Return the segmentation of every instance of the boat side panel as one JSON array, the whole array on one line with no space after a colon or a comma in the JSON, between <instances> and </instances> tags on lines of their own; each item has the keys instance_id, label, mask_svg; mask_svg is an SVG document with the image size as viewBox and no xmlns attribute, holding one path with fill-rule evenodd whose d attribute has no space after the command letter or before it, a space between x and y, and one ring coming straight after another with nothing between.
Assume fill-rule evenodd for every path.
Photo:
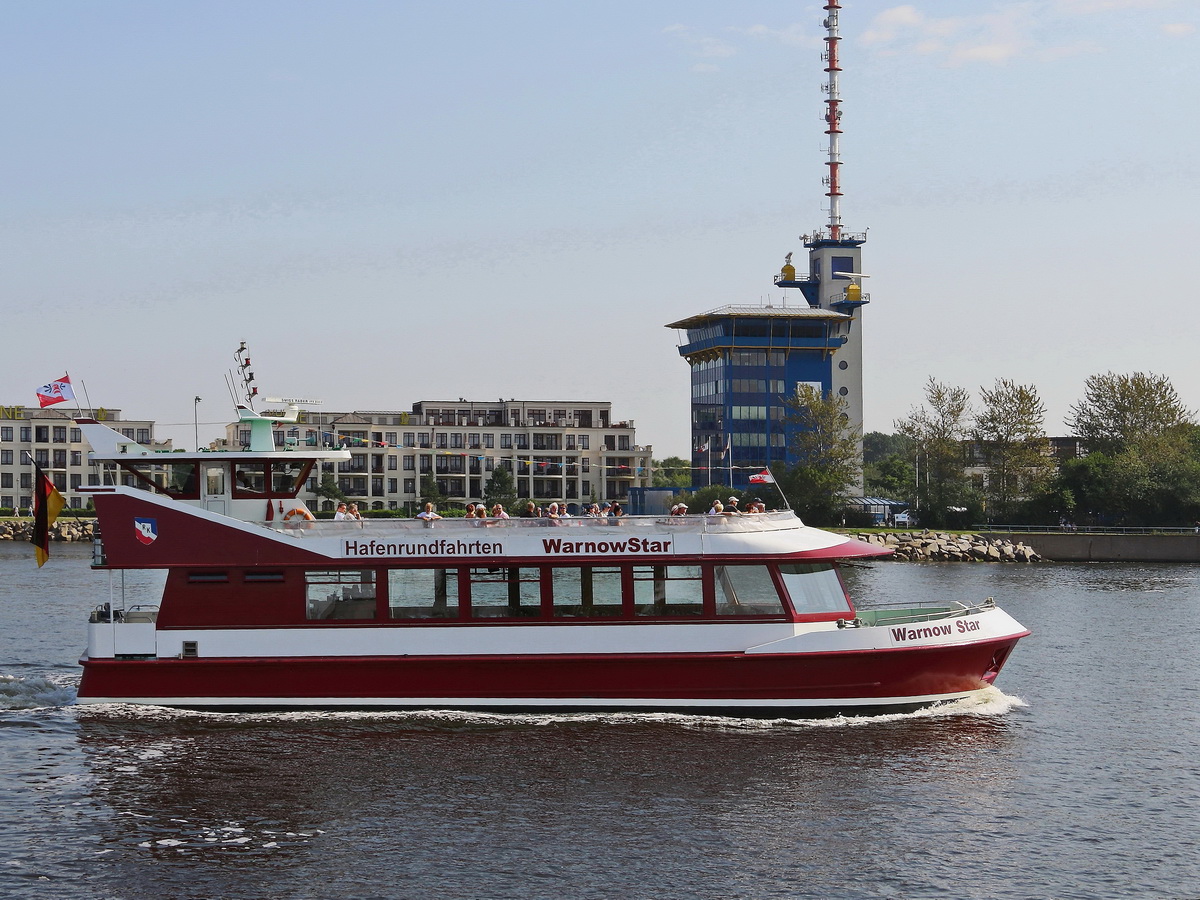
<instances>
[{"instance_id":1,"label":"boat side panel","mask_svg":"<svg viewBox=\"0 0 1200 900\"><path fill-rule=\"evenodd\" d=\"M943 695L976 690L993 677L1016 642L1016 638L954 647L796 655L723 653L675 654L548 655L517 657L460 656L353 658L338 657L229 659L85 660L79 695L81 702L147 698L295 698L321 705L320 700L390 705L405 698L445 698L450 706L471 706L481 697L558 701L569 706L575 700L599 701L632 698L657 701L752 701L858 699Z\"/></svg>"}]
</instances>

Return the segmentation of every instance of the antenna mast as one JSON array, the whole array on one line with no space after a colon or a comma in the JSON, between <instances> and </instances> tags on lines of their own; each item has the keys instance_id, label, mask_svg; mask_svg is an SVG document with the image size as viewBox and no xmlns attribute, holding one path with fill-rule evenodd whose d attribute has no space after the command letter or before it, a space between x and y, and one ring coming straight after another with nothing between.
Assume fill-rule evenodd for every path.
<instances>
[{"instance_id":1,"label":"antenna mast","mask_svg":"<svg viewBox=\"0 0 1200 900\"><path fill-rule=\"evenodd\" d=\"M823 23L827 32L825 39L826 49L822 56L826 63L827 82L821 88L827 94L825 118L827 125L826 132L829 136L827 165L829 170L828 176L823 180L828 189L826 195L830 198L829 237L835 241L841 238L840 200L842 195L839 176L840 164L840 122L841 116L838 77L841 69L838 63L838 45L840 38L838 31L838 13L841 5L835 0L827 0L824 8L828 14Z\"/></svg>"}]
</instances>

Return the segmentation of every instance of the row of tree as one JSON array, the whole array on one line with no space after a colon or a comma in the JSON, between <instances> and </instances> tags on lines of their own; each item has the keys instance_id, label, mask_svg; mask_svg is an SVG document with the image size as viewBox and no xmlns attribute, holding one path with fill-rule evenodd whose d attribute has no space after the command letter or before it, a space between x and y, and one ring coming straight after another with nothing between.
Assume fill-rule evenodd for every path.
<instances>
[{"instance_id":1,"label":"row of tree","mask_svg":"<svg viewBox=\"0 0 1200 900\"><path fill-rule=\"evenodd\" d=\"M1193 525L1200 516L1200 429L1167 377L1148 373L1116 374L1111 372L1087 378L1082 399L1070 407L1065 425L1085 453L1076 455L1074 442L1056 457L1045 430L1045 408L1035 387L1001 379L991 388L981 388L979 407L973 405L968 390L928 379L924 404L896 423L896 435L864 435L864 484L868 492L912 501L925 525L966 525L986 521L1013 524L1056 524Z\"/></svg>"},{"instance_id":2,"label":"row of tree","mask_svg":"<svg viewBox=\"0 0 1200 900\"><path fill-rule=\"evenodd\" d=\"M1190 526L1200 521L1200 428L1167 377L1148 373L1118 374L1109 372L1087 378L1083 397L1071 407L1065 425L1075 439L1055 452L1045 428L1046 410L1036 387L1002 379L980 390L977 404L968 390L929 378L924 388L924 402L895 423L895 434L872 432L863 436L863 454L858 453L858 432L851 428L843 401L803 385L787 400L789 422L798 428L790 449L796 465L771 468L781 491L798 513L815 524L834 524L847 519L845 498L853 493L861 475L866 495L906 501L928 527L968 527L983 522L1010 524L1084 524ZM665 472L655 483L686 488L686 460L663 460ZM698 490L695 505L703 506L728 488Z\"/></svg>"}]
</instances>

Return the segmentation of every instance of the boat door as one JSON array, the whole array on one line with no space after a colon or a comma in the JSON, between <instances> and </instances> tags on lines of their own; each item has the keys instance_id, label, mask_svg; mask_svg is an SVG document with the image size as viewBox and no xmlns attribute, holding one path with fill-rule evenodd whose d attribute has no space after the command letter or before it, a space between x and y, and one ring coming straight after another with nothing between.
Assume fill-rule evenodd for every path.
<instances>
[{"instance_id":1,"label":"boat door","mask_svg":"<svg viewBox=\"0 0 1200 900\"><path fill-rule=\"evenodd\" d=\"M204 477L202 481L204 493L203 500L203 505L206 510L221 515L226 515L229 496L228 464L219 463L202 463Z\"/></svg>"}]
</instances>

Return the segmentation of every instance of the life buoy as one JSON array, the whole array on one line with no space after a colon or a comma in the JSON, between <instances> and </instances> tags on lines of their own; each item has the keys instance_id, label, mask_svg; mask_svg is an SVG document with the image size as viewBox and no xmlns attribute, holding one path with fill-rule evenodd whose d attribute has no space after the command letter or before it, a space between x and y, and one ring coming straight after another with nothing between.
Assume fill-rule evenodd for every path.
<instances>
[{"instance_id":1,"label":"life buoy","mask_svg":"<svg viewBox=\"0 0 1200 900\"><path fill-rule=\"evenodd\" d=\"M295 507L288 511L283 517L283 521L291 520L294 517L299 517L308 521L312 521L316 518L307 508Z\"/></svg>"}]
</instances>

